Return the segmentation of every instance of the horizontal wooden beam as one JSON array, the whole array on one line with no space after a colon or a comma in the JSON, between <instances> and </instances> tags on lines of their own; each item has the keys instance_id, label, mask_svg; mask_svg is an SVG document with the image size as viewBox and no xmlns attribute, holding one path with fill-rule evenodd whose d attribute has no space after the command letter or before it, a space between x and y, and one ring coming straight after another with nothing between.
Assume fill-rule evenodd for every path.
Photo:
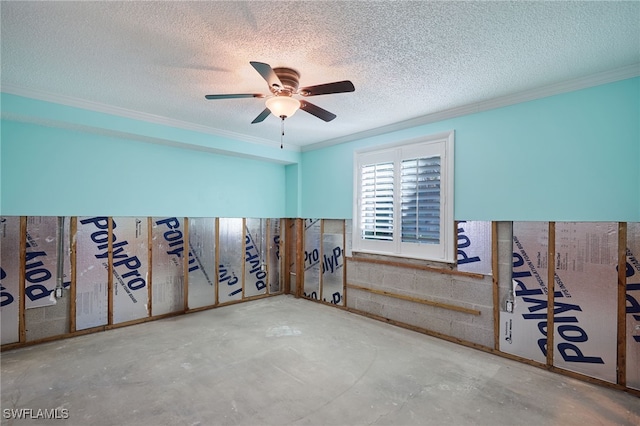
<instances>
[{"instance_id":1,"label":"horizontal wooden beam","mask_svg":"<svg viewBox=\"0 0 640 426\"><path fill-rule=\"evenodd\" d=\"M480 316L481 315L481 311L450 304L423 299L411 296L388 292L388 291L374 289L353 284L348 283L347 288L365 291L376 294L417 303L454 311Z\"/></svg>"},{"instance_id":2,"label":"horizontal wooden beam","mask_svg":"<svg viewBox=\"0 0 640 426\"><path fill-rule=\"evenodd\" d=\"M357 257L347 257L347 262L358 262L376 264L405 268L414 269L456 276L463 276L478 279L482 279L486 276L482 274L462 271L425 265L412 264L404 262L391 261L376 259Z\"/></svg>"}]
</instances>

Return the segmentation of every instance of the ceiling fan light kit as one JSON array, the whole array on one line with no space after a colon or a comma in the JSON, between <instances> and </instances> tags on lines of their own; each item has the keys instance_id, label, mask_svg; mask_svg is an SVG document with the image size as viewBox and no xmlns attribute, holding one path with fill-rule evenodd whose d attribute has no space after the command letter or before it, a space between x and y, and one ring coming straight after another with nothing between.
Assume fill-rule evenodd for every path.
<instances>
[{"instance_id":1,"label":"ceiling fan light kit","mask_svg":"<svg viewBox=\"0 0 640 426\"><path fill-rule=\"evenodd\" d=\"M292 116L299 109L301 104L299 100L285 95L277 95L266 100L266 106L271 112L274 115L281 118L288 118Z\"/></svg>"},{"instance_id":2,"label":"ceiling fan light kit","mask_svg":"<svg viewBox=\"0 0 640 426\"><path fill-rule=\"evenodd\" d=\"M326 122L336 119L336 115L324 109L306 101L300 101L292 96L299 95L304 97L338 93L354 92L355 88L352 82L347 80L299 88L299 82L300 74L293 69L284 67L272 68L269 64L252 61L250 63L267 83L272 96L267 96L260 93L230 94L222 94L206 95L205 98L210 100L221 99L246 98L262 98L267 97L265 104L266 108L251 122L253 124L262 122L271 114L282 119L289 118L300 108L304 111Z\"/></svg>"}]
</instances>

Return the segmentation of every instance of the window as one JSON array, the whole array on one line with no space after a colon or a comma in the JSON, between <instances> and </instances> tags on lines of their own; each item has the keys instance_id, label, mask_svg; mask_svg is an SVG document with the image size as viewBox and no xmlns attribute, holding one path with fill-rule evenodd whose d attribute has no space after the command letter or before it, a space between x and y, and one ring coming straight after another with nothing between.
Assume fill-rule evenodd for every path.
<instances>
[{"instance_id":1,"label":"window","mask_svg":"<svg viewBox=\"0 0 640 426\"><path fill-rule=\"evenodd\" d=\"M401 143L355 153L353 250L357 251L448 262L454 263L453 172L454 132L450 132Z\"/></svg>"}]
</instances>

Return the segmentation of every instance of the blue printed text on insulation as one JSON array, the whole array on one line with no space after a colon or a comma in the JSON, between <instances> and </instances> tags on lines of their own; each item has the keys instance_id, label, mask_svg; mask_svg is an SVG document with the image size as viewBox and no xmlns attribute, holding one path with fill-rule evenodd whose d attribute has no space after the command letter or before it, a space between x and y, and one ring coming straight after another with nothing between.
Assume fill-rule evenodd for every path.
<instances>
[{"instance_id":1,"label":"blue printed text on insulation","mask_svg":"<svg viewBox=\"0 0 640 426\"><path fill-rule=\"evenodd\" d=\"M537 322L537 327L542 337L536 342L543 355L547 355L547 330L548 308L546 290L540 276L531 263L526 261L527 254L518 240L514 235L514 240L521 253L513 252L513 279L516 284L515 295L527 308L528 313L522 314L524 320ZM580 345L590 340L587 333L580 325L577 316L572 312L581 312L582 308L576 304L564 303L558 300L564 297L562 291L554 291L553 320L559 337L555 345L565 362L604 364L603 358L582 352ZM533 277L540 288L527 288L525 281L530 281Z\"/></svg>"},{"instance_id":2,"label":"blue printed text on insulation","mask_svg":"<svg viewBox=\"0 0 640 426\"><path fill-rule=\"evenodd\" d=\"M469 263L480 262L482 259L478 256L470 256L470 252L472 247L472 242L468 235L466 235L464 229L461 225L467 221L458 221L457 238L457 264L460 265Z\"/></svg>"},{"instance_id":3,"label":"blue printed text on insulation","mask_svg":"<svg viewBox=\"0 0 640 426\"><path fill-rule=\"evenodd\" d=\"M47 297L53 292L53 288L49 289L43 284L52 279L53 275L43 261L47 259L48 254L43 250L38 250L38 245L34 238L27 232L26 239L25 274L26 285L25 290L25 295L29 300L34 301ZM70 286L70 281L62 283L65 288Z\"/></svg>"},{"instance_id":4,"label":"blue printed text on insulation","mask_svg":"<svg viewBox=\"0 0 640 426\"><path fill-rule=\"evenodd\" d=\"M5 271L0 266L0 307L2 307L10 305L15 299L12 294L8 291L8 289L3 286L2 287L1 281L6 278L7 275Z\"/></svg>"},{"instance_id":5,"label":"blue printed text on insulation","mask_svg":"<svg viewBox=\"0 0 640 426\"><path fill-rule=\"evenodd\" d=\"M128 241L118 241L115 231L117 226L116 222L112 220L112 235L111 239L113 266L113 274L135 304L137 301L131 292L142 289L146 287L146 280L140 272L142 263L137 256L131 256L126 250L128 245ZM94 217L81 220L81 225L94 225L96 230L92 232L90 238L96 245L97 252L94 258L101 259L108 259L109 255L109 242L108 217Z\"/></svg>"},{"instance_id":6,"label":"blue printed text on insulation","mask_svg":"<svg viewBox=\"0 0 640 426\"><path fill-rule=\"evenodd\" d=\"M626 251L626 269L625 273L627 282L626 287L626 307L627 321L630 321L640 327L640 263L634 254L628 248ZM640 335L631 336L635 342L640 344Z\"/></svg>"},{"instance_id":7,"label":"blue printed text on insulation","mask_svg":"<svg viewBox=\"0 0 640 426\"><path fill-rule=\"evenodd\" d=\"M249 275L254 277L256 289L260 291L266 288L267 273L264 270L260 254L252 237L248 229L245 238L245 261L251 269L249 271Z\"/></svg>"},{"instance_id":8,"label":"blue printed text on insulation","mask_svg":"<svg viewBox=\"0 0 640 426\"><path fill-rule=\"evenodd\" d=\"M184 240L182 231L180 229L180 222L176 217L172 217L159 220L154 223L158 226L163 226L167 229L163 234L163 238L168 244L169 248L166 252L169 256L174 256L174 261L176 265L180 265L180 260L184 251ZM200 268L192 251L190 249L189 254L189 272L192 272Z\"/></svg>"}]
</instances>

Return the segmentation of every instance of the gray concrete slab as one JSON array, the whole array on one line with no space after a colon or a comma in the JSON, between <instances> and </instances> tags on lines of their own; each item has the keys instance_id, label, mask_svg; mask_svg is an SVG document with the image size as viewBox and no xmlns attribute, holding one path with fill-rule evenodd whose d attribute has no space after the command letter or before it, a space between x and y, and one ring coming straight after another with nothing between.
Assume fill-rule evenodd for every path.
<instances>
[{"instance_id":1,"label":"gray concrete slab","mask_svg":"<svg viewBox=\"0 0 640 426\"><path fill-rule=\"evenodd\" d=\"M640 425L640 399L627 393L590 384L315 303L286 296L280 296L1 353L1 380L2 424L30 425L370 425ZM22 413L32 417L57 407L60 418L67 412L67 420L7 420L11 409L32 409Z\"/></svg>"}]
</instances>

